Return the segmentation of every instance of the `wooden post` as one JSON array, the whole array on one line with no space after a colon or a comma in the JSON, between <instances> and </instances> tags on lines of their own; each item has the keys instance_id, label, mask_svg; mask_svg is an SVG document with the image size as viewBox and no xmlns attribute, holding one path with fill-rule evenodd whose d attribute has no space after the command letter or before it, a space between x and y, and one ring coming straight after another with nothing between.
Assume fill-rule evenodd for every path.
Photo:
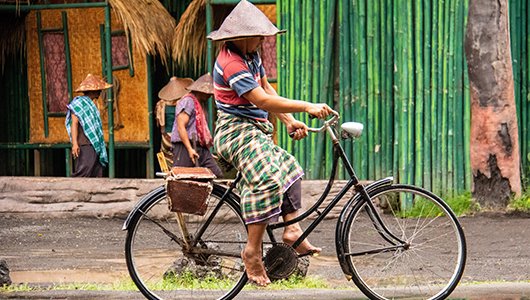
<instances>
[{"instance_id":1,"label":"wooden post","mask_svg":"<svg viewBox=\"0 0 530 300\"><path fill-rule=\"evenodd\" d=\"M108 167L108 174L109 178L115 178L115 159L114 155L115 151L114 138L113 105L113 91L110 87L107 91L108 126L108 156L109 160ZM105 25L106 67L106 79L108 83L113 83L112 64L112 49L111 28L111 24L110 3L105 8Z\"/></svg>"}]
</instances>

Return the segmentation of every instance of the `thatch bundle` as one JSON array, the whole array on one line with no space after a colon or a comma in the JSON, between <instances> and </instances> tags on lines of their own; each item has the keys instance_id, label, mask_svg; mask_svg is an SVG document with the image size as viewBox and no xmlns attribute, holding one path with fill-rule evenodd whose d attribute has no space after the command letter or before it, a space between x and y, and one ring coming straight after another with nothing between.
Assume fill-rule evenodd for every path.
<instances>
[{"instance_id":1,"label":"thatch bundle","mask_svg":"<svg viewBox=\"0 0 530 300\"><path fill-rule=\"evenodd\" d=\"M130 33L134 45L149 54L159 54L162 62L167 63L171 53L171 42L176 22L174 19L158 0L108 0L111 6L123 24L126 32Z\"/></svg>"},{"instance_id":2,"label":"thatch bundle","mask_svg":"<svg viewBox=\"0 0 530 300\"><path fill-rule=\"evenodd\" d=\"M206 50L206 15L205 8L206 0L193 0L188 7L182 16L175 30L172 45L173 50L172 53L173 58L178 65L185 65L191 62L196 70L204 62Z\"/></svg>"},{"instance_id":3,"label":"thatch bundle","mask_svg":"<svg viewBox=\"0 0 530 300\"><path fill-rule=\"evenodd\" d=\"M189 5L177 25L173 38L172 46L173 50L172 52L173 58L178 65L185 65L192 64L196 71L203 64L206 57L206 49L207 45L206 32L206 0L193 0ZM214 28L218 27L233 8L233 6L220 5L216 5L214 11Z\"/></svg>"}]
</instances>

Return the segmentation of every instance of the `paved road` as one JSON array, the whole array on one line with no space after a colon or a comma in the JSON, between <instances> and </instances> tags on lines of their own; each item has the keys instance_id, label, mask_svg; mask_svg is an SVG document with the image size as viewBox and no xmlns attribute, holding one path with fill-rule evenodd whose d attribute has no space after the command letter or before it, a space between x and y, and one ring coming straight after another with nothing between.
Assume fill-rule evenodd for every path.
<instances>
[{"instance_id":1,"label":"paved road","mask_svg":"<svg viewBox=\"0 0 530 300\"><path fill-rule=\"evenodd\" d=\"M11 270L11 277L15 283L43 284L73 282L96 282L105 283L112 282L127 275L123 252L123 246L125 234L121 229L124 220L114 219L91 219L79 218L45 219L6 218L0 214L0 258L6 259ZM451 297L471 299L530 299L530 248L527 244L530 240L530 218L511 216L479 216L460 218L465 230L468 243L468 260L461 284ZM324 248L321 257L312 258L309 274L321 277L330 282L334 290L304 290L272 291L266 290L254 292L250 295L242 295L239 299L355 299L364 299L363 295L344 279L334 255L334 220L327 220L313 234L314 243ZM142 294L127 292L53 291L33 293L0 293L0 298L23 299L142 299Z\"/></svg>"}]
</instances>

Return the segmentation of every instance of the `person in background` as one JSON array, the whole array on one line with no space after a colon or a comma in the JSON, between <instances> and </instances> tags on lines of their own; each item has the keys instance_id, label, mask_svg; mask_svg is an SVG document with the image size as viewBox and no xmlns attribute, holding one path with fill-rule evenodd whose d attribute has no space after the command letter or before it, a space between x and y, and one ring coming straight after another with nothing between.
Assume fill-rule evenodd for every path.
<instances>
[{"instance_id":1,"label":"person in background","mask_svg":"<svg viewBox=\"0 0 530 300\"><path fill-rule=\"evenodd\" d=\"M273 126L268 120L268 114L273 113L287 128L293 139L298 140L307 136L308 128L305 124L295 119L291 113L296 112L304 112L322 119L334 112L329 106L284 98L278 95L268 81L258 50L265 36L272 36L282 32L255 6L248 1L242 0L232 11L223 22L219 29L210 33L207 38L216 41L224 41L214 66L214 95L218 111L218 115L214 137L214 148L219 157L231 164L241 173L243 179L238 187L240 191L242 212L248 229L248 240L241 254L249 280L260 286L267 286L270 282L262 261L262 239L268 223L275 222L280 214L286 222L298 216L298 211L301 207L301 179L304 174L303 169L292 155L275 144L271 138ZM302 234L302 230L298 222L285 227L283 234L283 242L292 245ZM321 250L305 239L295 250L301 254L318 254Z\"/></svg>"},{"instance_id":2,"label":"person in background","mask_svg":"<svg viewBox=\"0 0 530 300\"><path fill-rule=\"evenodd\" d=\"M112 87L112 86L96 75L88 74L75 91L84 93L83 95L75 97L67 106L67 111L65 124L72 146L72 155L75 161L73 177L102 177L104 168L108 163L107 153L104 138L100 113L94 102L99 98L102 90Z\"/></svg>"},{"instance_id":3,"label":"person in background","mask_svg":"<svg viewBox=\"0 0 530 300\"><path fill-rule=\"evenodd\" d=\"M171 134L175 118L175 108L178 100L180 100L189 91L185 89L194 81L190 78L179 78L173 76L163 88L159 91L158 96L160 100L156 103L155 113L158 127L160 128L161 136L161 142L160 151L165 159L168 166L173 165L173 147L171 141Z\"/></svg>"},{"instance_id":4,"label":"person in background","mask_svg":"<svg viewBox=\"0 0 530 300\"><path fill-rule=\"evenodd\" d=\"M205 112L201 104L207 100L213 95L213 80L209 72L200 77L186 89L190 92L183 96L177 103L175 111L175 119L171 136L171 141L173 145L173 167L191 167L195 166L208 168L219 178L223 177L223 173L215 161L209 149L212 147L212 137L209 130Z\"/></svg>"}]
</instances>

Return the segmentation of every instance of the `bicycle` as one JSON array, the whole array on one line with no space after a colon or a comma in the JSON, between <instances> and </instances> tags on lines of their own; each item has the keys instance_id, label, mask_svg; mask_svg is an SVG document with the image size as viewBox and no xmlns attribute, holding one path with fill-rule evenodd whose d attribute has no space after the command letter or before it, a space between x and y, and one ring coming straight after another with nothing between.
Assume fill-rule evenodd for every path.
<instances>
[{"instance_id":1,"label":"bicycle","mask_svg":"<svg viewBox=\"0 0 530 300\"><path fill-rule=\"evenodd\" d=\"M271 279L285 278L292 274L300 256L293 250L308 236L347 193L352 187L356 192L344 205L338 218L335 233L336 252L340 266L347 279L352 281L370 299L416 298L435 299L444 299L454 290L462 276L466 259L466 246L464 232L454 213L442 199L429 191L412 185L394 184L392 177L383 178L365 186L359 182L354 170L339 141L338 114L327 120L321 128L309 128L311 132L327 132L333 143L334 159L328 183L321 196L313 205L294 220L270 224L267 229L268 242L263 243L271 248L264 254L264 264ZM167 208L165 191L163 186L152 191L141 200L130 213L122 228L127 231L125 247L126 261L131 278L147 299L231 299L238 295L248 281L240 255L246 241L246 227L241 215L239 197L235 191L235 185L242 178L238 175L231 184L215 183L209 200L207 213L203 216L170 213ZM304 219L315 213L317 217L309 224L300 238L291 246L278 242L273 231ZM321 208L332 187L340 159L350 178L345 185L325 207ZM360 123L348 122L341 125L342 135L346 134L353 138L360 136L364 127Z\"/></svg>"}]
</instances>

